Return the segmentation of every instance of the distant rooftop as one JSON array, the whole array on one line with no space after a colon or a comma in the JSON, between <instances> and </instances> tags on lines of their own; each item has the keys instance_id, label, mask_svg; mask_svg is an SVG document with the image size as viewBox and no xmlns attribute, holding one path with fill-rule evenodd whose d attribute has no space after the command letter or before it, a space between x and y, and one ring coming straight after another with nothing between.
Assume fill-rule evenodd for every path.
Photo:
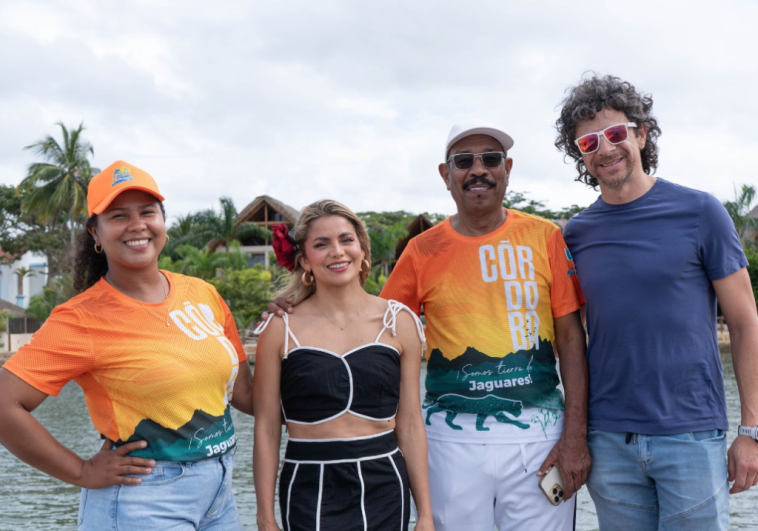
<instances>
[{"instance_id":1,"label":"distant rooftop","mask_svg":"<svg viewBox=\"0 0 758 531\"><path fill-rule=\"evenodd\" d=\"M25 317L24 309L14 304L4 300L0 299L0 310L9 310L13 313L15 317Z\"/></svg>"}]
</instances>

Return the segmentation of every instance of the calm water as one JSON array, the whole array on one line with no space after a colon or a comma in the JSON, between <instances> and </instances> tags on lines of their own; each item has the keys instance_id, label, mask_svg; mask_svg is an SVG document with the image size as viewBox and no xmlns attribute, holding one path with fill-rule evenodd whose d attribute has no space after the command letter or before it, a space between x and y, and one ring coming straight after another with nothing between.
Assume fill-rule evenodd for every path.
<instances>
[{"instance_id":1,"label":"calm water","mask_svg":"<svg viewBox=\"0 0 758 531\"><path fill-rule=\"evenodd\" d=\"M0 531L20 531L75 530L78 506L79 489L50 478L17 460L0 446ZM68 384L57 398L48 398L34 414L59 441L80 455L89 456L98 450L100 442L87 414L82 392L76 384ZM253 419L234 411L233 415L239 440L233 482L238 506L246 530L255 530L255 496L252 478L252 447ZM758 505L758 488L730 497L731 529L758 529L755 519L755 509ZM730 355L725 353L722 357L724 368L731 429L728 442L734 438L739 420L739 399ZM593 503L584 487L579 494L577 529L583 531L597 530L598 526ZM92 437L82 440L76 435L90 432Z\"/></svg>"}]
</instances>

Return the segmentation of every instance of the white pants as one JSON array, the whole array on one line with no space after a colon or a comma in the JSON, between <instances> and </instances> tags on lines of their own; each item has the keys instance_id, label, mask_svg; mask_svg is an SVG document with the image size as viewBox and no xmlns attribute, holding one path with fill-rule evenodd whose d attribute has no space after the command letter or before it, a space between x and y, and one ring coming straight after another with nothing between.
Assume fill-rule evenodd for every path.
<instances>
[{"instance_id":1,"label":"white pants","mask_svg":"<svg viewBox=\"0 0 758 531\"><path fill-rule=\"evenodd\" d=\"M495 524L499 531L570 531L574 529L575 496L557 506L551 505L538 486L539 478L536 473L556 441L516 444L485 444L445 442L429 439L429 455L430 493L436 531L492 531Z\"/></svg>"}]
</instances>

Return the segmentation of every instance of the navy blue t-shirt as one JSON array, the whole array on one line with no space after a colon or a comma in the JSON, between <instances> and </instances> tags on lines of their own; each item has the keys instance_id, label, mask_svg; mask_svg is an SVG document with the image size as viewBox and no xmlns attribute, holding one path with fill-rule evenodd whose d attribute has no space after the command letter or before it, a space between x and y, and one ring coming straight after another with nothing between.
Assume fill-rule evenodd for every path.
<instances>
[{"instance_id":1,"label":"navy blue t-shirt","mask_svg":"<svg viewBox=\"0 0 758 531\"><path fill-rule=\"evenodd\" d=\"M728 429L724 384L716 333L716 296L711 282L727 276L746 266L747 261L731 219L722 205L711 195L659 179L645 195L629 203L618 205L608 204L600 198L585 211L571 219L565 229L564 237L575 262L580 284L587 302L589 393L588 428L597 430L663 435L715 429Z\"/></svg>"}]
</instances>

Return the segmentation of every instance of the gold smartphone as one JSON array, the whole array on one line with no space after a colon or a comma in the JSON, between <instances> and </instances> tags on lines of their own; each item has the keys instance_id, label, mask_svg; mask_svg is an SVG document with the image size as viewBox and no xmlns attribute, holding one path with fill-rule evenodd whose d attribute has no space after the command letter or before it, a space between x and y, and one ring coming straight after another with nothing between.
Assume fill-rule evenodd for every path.
<instances>
[{"instance_id":1,"label":"gold smartphone","mask_svg":"<svg viewBox=\"0 0 758 531\"><path fill-rule=\"evenodd\" d=\"M548 471L546 475L541 478L538 485L540 489L545 495L550 503L555 506L559 505L564 500L564 488L561 475L557 467L553 466Z\"/></svg>"}]
</instances>

